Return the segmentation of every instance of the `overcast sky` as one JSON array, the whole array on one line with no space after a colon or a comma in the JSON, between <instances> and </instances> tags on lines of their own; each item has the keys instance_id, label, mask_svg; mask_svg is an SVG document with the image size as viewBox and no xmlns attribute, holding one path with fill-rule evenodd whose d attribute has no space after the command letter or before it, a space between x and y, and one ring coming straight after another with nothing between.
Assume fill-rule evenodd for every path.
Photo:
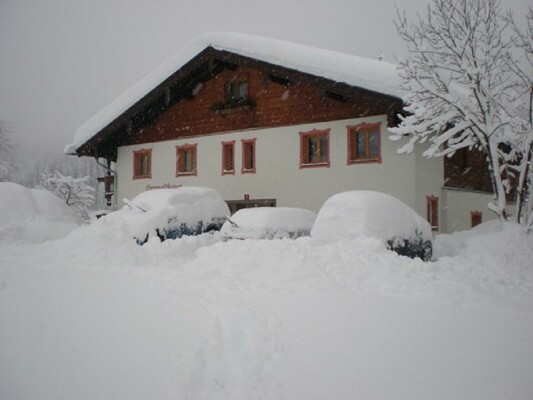
<instances>
[{"instance_id":1,"label":"overcast sky","mask_svg":"<svg viewBox=\"0 0 533 400\"><path fill-rule=\"evenodd\" d=\"M0 0L0 118L10 127L19 157L23 162L47 153L61 154L63 147L72 141L76 128L141 79L197 35L211 31L233 31L270 37L372 58L384 53L386 61L394 62L394 56L405 56L404 45L397 37L393 22L396 5L413 17L417 11L423 11L429 0L348 0L342 1L306 0L190 0L159 1L123 0ZM524 15L531 0L503 0L503 8L511 8L519 18Z\"/></svg>"}]
</instances>

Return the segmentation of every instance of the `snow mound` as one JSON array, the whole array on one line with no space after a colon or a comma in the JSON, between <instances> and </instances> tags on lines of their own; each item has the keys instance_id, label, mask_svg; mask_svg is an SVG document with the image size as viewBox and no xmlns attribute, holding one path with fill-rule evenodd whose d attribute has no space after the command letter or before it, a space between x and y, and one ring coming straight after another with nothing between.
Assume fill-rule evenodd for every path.
<instances>
[{"instance_id":1,"label":"snow mound","mask_svg":"<svg viewBox=\"0 0 533 400\"><path fill-rule=\"evenodd\" d=\"M18 184L10 182L0 182L0 218L0 242L16 242L20 241L37 242L61 238L81 224L81 219L61 200L48 191L39 189L29 189Z\"/></svg>"},{"instance_id":2,"label":"snow mound","mask_svg":"<svg viewBox=\"0 0 533 400\"><path fill-rule=\"evenodd\" d=\"M231 218L231 221L227 221L223 226L221 230L221 235L231 238L243 239L247 238L254 239L264 239L295 238L309 235L316 217L315 213L306 209L286 207L259 207L238 210Z\"/></svg>"},{"instance_id":3,"label":"snow mound","mask_svg":"<svg viewBox=\"0 0 533 400\"><path fill-rule=\"evenodd\" d=\"M503 224L498 221L488 221L469 231L457 232L450 235L443 234L437 235L435 243L435 255L443 269L452 275L462 274L464 281L477 285L487 292L494 293L510 292L517 296L521 293L533 294L533 235L525 234L522 226L509 222ZM466 260L469 262L458 262L458 260Z\"/></svg>"}]
</instances>

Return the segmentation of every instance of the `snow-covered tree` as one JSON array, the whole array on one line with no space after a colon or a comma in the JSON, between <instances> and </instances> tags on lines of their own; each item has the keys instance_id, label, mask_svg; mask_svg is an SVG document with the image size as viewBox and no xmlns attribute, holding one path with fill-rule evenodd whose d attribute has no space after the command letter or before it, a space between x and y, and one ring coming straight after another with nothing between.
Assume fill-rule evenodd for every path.
<instances>
[{"instance_id":1,"label":"snow-covered tree","mask_svg":"<svg viewBox=\"0 0 533 400\"><path fill-rule=\"evenodd\" d=\"M529 12L526 16L526 26L524 32L520 29L513 18L512 14L508 13L507 20L509 21L514 32L512 39L518 51L518 54L523 56L518 59L512 58L509 59L509 65L511 69L518 78L517 91L522 95L517 103L517 107L522 113L524 122L520 127L523 131L520 153L522 160L517 171L518 179L516 205L518 221L524 223L527 227L528 231L533 229L533 109L533 8L529 8Z\"/></svg>"},{"instance_id":2,"label":"snow-covered tree","mask_svg":"<svg viewBox=\"0 0 533 400\"><path fill-rule=\"evenodd\" d=\"M16 181L15 176L18 169L18 165L12 160L12 156L13 146L6 124L2 121L0 121L0 182L7 181Z\"/></svg>"},{"instance_id":3,"label":"snow-covered tree","mask_svg":"<svg viewBox=\"0 0 533 400\"><path fill-rule=\"evenodd\" d=\"M429 157L450 156L459 149L465 148L479 150L485 154L494 193L494 200L488 207L502 219L509 219L506 197L516 182L516 172L520 171L525 161L524 146L532 132L524 129L524 120L516 108L516 103L523 97L518 89L518 76L511 66L516 62L516 43L512 39L511 22L503 16L499 0L432 0L424 16L419 16L416 23L410 24L404 14L398 13L396 24L400 36L407 44L409 56L400 62L401 72L406 90L406 114L397 128L391 128L395 140L408 136L408 141L399 152L411 152L416 142L429 146L424 154Z\"/></svg>"},{"instance_id":4,"label":"snow-covered tree","mask_svg":"<svg viewBox=\"0 0 533 400\"><path fill-rule=\"evenodd\" d=\"M79 177L90 176L86 184L94 188L95 201L91 209L103 209L105 205L104 190L103 186L98 184L97 177L105 175L106 171L103 167L97 164L94 159L87 157L81 157L81 158L63 155L59 156L53 154L45 155L33 161L32 165L25 168L21 173L20 183L28 187L44 186L43 176L47 176L48 172L57 170L65 176Z\"/></svg>"},{"instance_id":5,"label":"snow-covered tree","mask_svg":"<svg viewBox=\"0 0 533 400\"><path fill-rule=\"evenodd\" d=\"M75 210L77 214L86 219L88 218L88 210L95 200L94 193L94 188L88 185L89 176L85 176L80 178L74 178L71 176L66 176L57 170L52 173L45 171L42 172L42 183L41 187L51 192L64 201L69 206Z\"/></svg>"}]
</instances>

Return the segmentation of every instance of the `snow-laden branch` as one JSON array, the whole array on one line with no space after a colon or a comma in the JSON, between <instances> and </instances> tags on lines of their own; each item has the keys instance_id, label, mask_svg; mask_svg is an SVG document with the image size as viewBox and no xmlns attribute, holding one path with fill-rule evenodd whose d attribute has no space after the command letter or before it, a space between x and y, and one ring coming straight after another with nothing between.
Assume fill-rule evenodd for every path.
<instances>
[{"instance_id":1,"label":"snow-laden branch","mask_svg":"<svg viewBox=\"0 0 533 400\"><path fill-rule=\"evenodd\" d=\"M399 149L400 153L412 152L416 143L428 145L423 155L428 157L447 156L462 148L476 149L485 153L494 191L494 202L491 207L501 218L506 219L508 215L506 197L512 189L529 192L529 176L531 168L531 106L529 112L529 129L524 128L525 119L519 110L524 98L524 82L531 88L531 74L524 70L523 63L517 59L517 50L527 54L527 65L532 66L533 25L529 16L526 32L518 31L511 16L503 17L498 0L432 0L424 16L419 15L415 24L408 23L405 13L397 12L396 27L400 36L406 43L410 56L400 62L401 74L407 94L404 99L406 116L401 118L400 126L391 129L393 140L408 139ZM513 188L511 177L518 176L519 186ZM530 98L529 105L533 104L533 88L528 93ZM516 33L512 35L513 27Z\"/></svg>"}]
</instances>

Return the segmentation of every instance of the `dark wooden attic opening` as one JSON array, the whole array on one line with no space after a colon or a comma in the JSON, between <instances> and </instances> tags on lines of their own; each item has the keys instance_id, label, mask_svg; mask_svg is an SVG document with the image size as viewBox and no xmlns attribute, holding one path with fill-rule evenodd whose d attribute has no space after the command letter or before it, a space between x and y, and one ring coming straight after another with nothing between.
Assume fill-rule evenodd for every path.
<instances>
[{"instance_id":1,"label":"dark wooden attic opening","mask_svg":"<svg viewBox=\"0 0 533 400\"><path fill-rule=\"evenodd\" d=\"M343 103L347 102L348 100L347 96L334 92L327 90L324 93L326 97L328 97L336 101Z\"/></svg>"},{"instance_id":2,"label":"dark wooden attic opening","mask_svg":"<svg viewBox=\"0 0 533 400\"><path fill-rule=\"evenodd\" d=\"M273 74L269 74L268 76L268 80L277 84L287 87L291 86L293 83L293 81L291 79L277 75Z\"/></svg>"}]
</instances>

